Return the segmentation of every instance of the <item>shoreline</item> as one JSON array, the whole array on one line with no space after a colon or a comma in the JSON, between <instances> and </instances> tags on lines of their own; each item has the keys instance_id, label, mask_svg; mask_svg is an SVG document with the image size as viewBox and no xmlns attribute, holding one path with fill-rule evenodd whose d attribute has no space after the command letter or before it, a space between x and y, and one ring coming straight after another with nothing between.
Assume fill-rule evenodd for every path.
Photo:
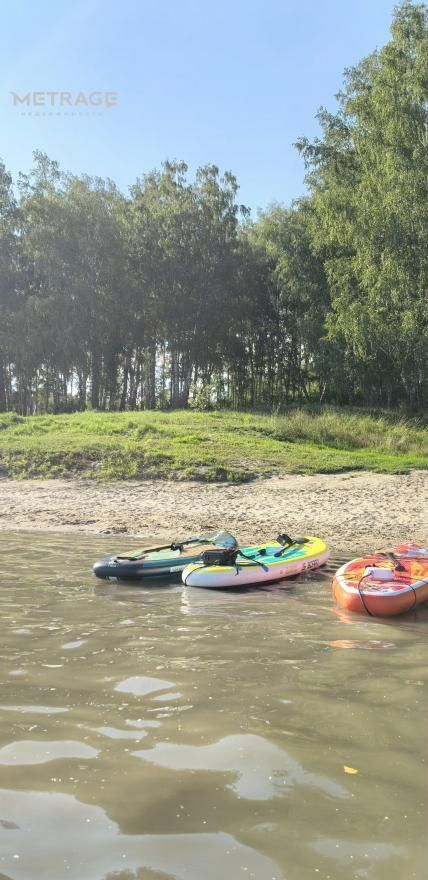
<instances>
[{"instance_id":1,"label":"shoreline","mask_svg":"<svg viewBox=\"0 0 428 880\"><path fill-rule=\"evenodd\" d=\"M393 545L408 540L425 543L428 539L428 471L416 471L401 475L354 471L339 474L289 475L261 478L248 483L208 483L155 480L106 482L53 479L0 480L0 531L47 531L64 533L111 536L113 550L115 536L151 536L168 541L219 528L226 528L235 534L239 541L246 544L269 539L284 531L293 535L314 534L324 538L332 550L358 553Z\"/></svg>"}]
</instances>

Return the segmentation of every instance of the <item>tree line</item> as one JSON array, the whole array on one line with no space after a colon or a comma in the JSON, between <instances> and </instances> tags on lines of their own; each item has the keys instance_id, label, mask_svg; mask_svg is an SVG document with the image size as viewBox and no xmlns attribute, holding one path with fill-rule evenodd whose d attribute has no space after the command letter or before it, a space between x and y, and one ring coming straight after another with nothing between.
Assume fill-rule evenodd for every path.
<instances>
[{"instance_id":1,"label":"tree line","mask_svg":"<svg viewBox=\"0 0 428 880\"><path fill-rule=\"evenodd\" d=\"M190 181L185 163L166 161L161 169L145 175L124 195L112 181L64 173L49 156L36 151L32 170L14 180L0 162L0 411L14 410L23 414L98 409L172 408L189 406L274 407L302 400L422 409L428 398L428 70L427 6L403 2L394 12L389 43L346 72L335 113L319 110L320 137L296 143L307 167L307 195L288 207L275 203L254 220L238 199L238 184L232 173L221 174L215 165L203 166Z\"/></svg>"}]
</instances>

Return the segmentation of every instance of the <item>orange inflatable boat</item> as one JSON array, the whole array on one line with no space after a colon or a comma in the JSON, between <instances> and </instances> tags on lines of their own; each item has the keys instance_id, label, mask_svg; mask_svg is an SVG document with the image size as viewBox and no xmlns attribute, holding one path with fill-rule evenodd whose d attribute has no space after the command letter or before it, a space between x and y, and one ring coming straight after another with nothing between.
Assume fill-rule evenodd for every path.
<instances>
[{"instance_id":1,"label":"orange inflatable boat","mask_svg":"<svg viewBox=\"0 0 428 880\"><path fill-rule=\"evenodd\" d=\"M339 606L350 611L369 614L375 616L391 616L403 613L428 600L428 549L413 543L409 543L396 546L385 552L377 552L368 556L355 559L343 565L336 573L333 580L333 596Z\"/></svg>"}]
</instances>

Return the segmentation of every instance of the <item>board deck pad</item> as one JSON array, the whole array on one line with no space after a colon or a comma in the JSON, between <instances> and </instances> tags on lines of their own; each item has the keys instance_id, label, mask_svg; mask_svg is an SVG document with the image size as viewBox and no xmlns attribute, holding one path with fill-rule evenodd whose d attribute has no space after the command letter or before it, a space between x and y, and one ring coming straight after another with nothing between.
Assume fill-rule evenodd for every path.
<instances>
[{"instance_id":1,"label":"board deck pad","mask_svg":"<svg viewBox=\"0 0 428 880\"><path fill-rule=\"evenodd\" d=\"M377 616L391 616L405 612L428 599L428 549L418 544L408 543L398 545L390 549L352 560L344 565L337 571L333 580L333 595L338 605L343 608L361 613L365 612Z\"/></svg>"}]
</instances>

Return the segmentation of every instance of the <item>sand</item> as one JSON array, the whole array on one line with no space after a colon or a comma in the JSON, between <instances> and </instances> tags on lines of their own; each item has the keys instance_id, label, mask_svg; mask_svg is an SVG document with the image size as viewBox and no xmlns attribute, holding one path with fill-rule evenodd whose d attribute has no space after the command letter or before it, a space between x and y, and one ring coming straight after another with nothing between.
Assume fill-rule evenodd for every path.
<instances>
[{"instance_id":1,"label":"sand","mask_svg":"<svg viewBox=\"0 0 428 880\"><path fill-rule=\"evenodd\" d=\"M392 545L407 540L426 543L428 539L428 471L415 471L407 475L396 475L356 472L337 475L287 476L259 479L247 484L204 484L196 482L153 481L100 483L92 481L43 480L0 481L0 530L34 529L114 535L153 536L170 540L217 528L228 528L244 543L267 539L284 531L292 535L315 534L325 539L334 551L362 552Z\"/></svg>"}]
</instances>

